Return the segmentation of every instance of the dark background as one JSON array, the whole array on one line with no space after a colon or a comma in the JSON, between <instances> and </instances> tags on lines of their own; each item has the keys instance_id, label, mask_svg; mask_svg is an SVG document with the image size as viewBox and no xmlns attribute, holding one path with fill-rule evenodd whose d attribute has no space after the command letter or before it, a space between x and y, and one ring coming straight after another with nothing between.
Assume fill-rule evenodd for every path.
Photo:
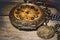
<instances>
[{"instance_id":1,"label":"dark background","mask_svg":"<svg viewBox=\"0 0 60 40\"><path fill-rule=\"evenodd\" d=\"M21 2L24 2L24 0L0 0L0 14L1 16L3 14L4 15L1 11L2 11L2 10L5 6L10 4L11 5L15 5ZM57 9L58 13L56 14L60 14L60 0L48 0L56 3L53 5L51 6L53 6ZM37 0L39 1L41 0ZM6 15L7 15L7 14L6 13Z\"/></svg>"}]
</instances>

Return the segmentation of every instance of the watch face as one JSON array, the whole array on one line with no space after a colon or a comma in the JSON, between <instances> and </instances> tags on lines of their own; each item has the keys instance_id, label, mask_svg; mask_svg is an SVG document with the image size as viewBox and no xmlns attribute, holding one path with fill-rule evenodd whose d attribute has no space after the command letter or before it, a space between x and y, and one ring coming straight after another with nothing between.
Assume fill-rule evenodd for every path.
<instances>
[{"instance_id":1,"label":"watch face","mask_svg":"<svg viewBox=\"0 0 60 40\"><path fill-rule=\"evenodd\" d=\"M42 11L37 7L30 5L23 5L18 7L14 10L14 14L13 14L16 19L19 20L26 22L30 22L37 21L40 17L41 19L42 13Z\"/></svg>"},{"instance_id":2,"label":"watch face","mask_svg":"<svg viewBox=\"0 0 60 40\"><path fill-rule=\"evenodd\" d=\"M39 7L33 4L32 4L22 3L24 4L20 4L12 9L9 15L9 17L11 22L14 26L15 27L19 29L35 29L44 22L43 17L42 19L43 14L42 9Z\"/></svg>"}]
</instances>

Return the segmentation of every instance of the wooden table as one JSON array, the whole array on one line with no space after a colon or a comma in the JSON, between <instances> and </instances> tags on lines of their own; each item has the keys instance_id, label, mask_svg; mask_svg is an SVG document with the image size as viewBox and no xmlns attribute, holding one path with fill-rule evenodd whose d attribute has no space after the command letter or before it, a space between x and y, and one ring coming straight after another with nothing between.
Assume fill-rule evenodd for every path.
<instances>
[{"instance_id":1,"label":"wooden table","mask_svg":"<svg viewBox=\"0 0 60 40\"><path fill-rule=\"evenodd\" d=\"M36 32L38 31L21 31L17 29L10 23L9 16L8 16L11 9L18 4L17 2L15 3L11 2L11 3L4 4L6 5L2 7L1 7L0 11L1 9L0 14L0 40L57 40L57 36L55 35L53 38L49 39L42 39L38 37ZM50 20L48 24L49 25L53 25L54 27L55 23L59 23L56 21L52 21Z\"/></svg>"}]
</instances>

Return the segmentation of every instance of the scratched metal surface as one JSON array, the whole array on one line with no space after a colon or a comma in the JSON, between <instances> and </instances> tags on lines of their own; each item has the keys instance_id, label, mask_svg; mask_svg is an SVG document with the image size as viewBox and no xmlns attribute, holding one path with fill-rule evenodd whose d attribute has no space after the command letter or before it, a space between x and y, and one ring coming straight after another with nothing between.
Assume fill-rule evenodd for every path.
<instances>
[{"instance_id":1,"label":"scratched metal surface","mask_svg":"<svg viewBox=\"0 0 60 40\"><path fill-rule=\"evenodd\" d=\"M53 38L49 39L42 39L38 37L36 33L38 31L21 31L13 27L14 26L10 23L9 16L3 16L4 15L9 15L10 10L19 3L16 2L12 3L11 1L11 3L7 3L4 5L2 5L4 6L0 8L0 40L57 40L57 35L55 33L55 36ZM57 23L59 23L59 21L52 21L50 20L48 24L48 25L52 25L53 26ZM57 13L56 9L55 11L54 9L54 7L52 12L53 14ZM54 13L54 12L55 12L56 13ZM1 15L2 15L2 16L1 16Z\"/></svg>"}]
</instances>

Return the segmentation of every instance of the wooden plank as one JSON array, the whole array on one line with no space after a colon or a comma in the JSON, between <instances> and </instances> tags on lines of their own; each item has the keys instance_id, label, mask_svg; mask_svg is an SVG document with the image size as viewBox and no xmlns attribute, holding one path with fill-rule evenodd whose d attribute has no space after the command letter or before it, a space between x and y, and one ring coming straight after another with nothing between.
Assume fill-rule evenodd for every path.
<instances>
[{"instance_id":1,"label":"wooden plank","mask_svg":"<svg viewBox=\"0 0 60 40\"><path fill-rule=\"evenodd\" d=\"M37 36L37 31L22 31L17 29L13 26L11 24L8 16L0 16L0 40L57 40L56 36L57 38L56 34L53 38L49 39L42 39Z\"/></svg>"}]
</instances>

